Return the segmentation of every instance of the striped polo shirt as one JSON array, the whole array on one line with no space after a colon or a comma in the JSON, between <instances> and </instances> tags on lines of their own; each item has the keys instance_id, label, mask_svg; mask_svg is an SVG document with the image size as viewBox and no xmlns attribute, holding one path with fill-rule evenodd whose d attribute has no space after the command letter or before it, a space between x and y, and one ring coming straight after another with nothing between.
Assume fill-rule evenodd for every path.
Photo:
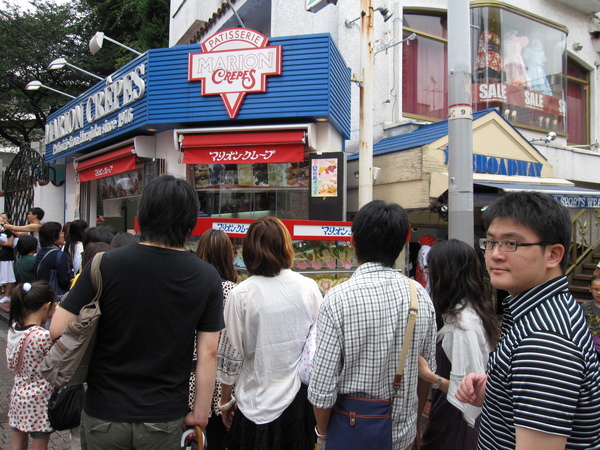
<instances>
[{"instance_id":1,"label":"striped polo shirt","mask_svg":"<svg viewBox=\"0 0 600 450\"><path fill-rule=\"evenodd\" d=\"M548 281L520 295L506 298L501 341L490 357L488 364L488 377L478 445L479 450L498 449L514 449L516 442L515 427L519 426L546 433L568 436L566 449L600 449L600 371L597 357L588 328L580 307L569 292L567 279L563 276Z\"/></svg>"}]
</instances>

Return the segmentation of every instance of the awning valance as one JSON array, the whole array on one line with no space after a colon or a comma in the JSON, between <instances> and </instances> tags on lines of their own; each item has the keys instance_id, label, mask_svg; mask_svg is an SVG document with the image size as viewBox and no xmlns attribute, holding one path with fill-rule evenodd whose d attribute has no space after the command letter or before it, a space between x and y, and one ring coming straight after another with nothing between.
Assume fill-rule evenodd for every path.
<instances>
[{"instance_id":1,"label":"awning valance","mask_svg":"<svg viewBox=\"0 0 600 450\"><path fill-rule=\"evenodd\" d=\"M79 178L81 182L98 179L135 169L136 163L136 157L133 144L120 149L110 152L85 160L78 162L76 169L79 174Z\"/></svg>"},{"instance_id":2,"label":"awning valance","mask_svg":"<svg viewBox=\"0 0 600 450\"><path fill-rule=\"evenodd\" d=\"M284 131L280 132L242 133L184 135L181 145L184 152L183 163L188 164L236 164L259 163L275 163L298 162L304 160L305 137L305 131Z\"/></svg>"}]
</instances>

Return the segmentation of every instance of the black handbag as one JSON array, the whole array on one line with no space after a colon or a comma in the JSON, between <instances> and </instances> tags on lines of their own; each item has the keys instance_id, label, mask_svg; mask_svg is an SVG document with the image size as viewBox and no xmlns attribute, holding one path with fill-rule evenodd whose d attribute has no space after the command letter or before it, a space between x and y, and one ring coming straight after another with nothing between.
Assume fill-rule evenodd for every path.
<instances>
[{"instance_id":1,"label":"black handbag","mask_svg":"<svg viewBox=\"0 0 600 450\"><path fill-rule=\"evenodd\" d=\"M85 390L83 384L61 387L56 387L48 402L48 416L50 423L54 430L59 431L76 428L80 425L81 416L85 394Z\"/></svg>"},{"instance_id":2,"label":"black handbag","mask_svg":"<svg viewBox=\"0 0 600 450\"><path fill-rule=\"evenodd\" d=\"M332 409L328 429L328 438L326 445L326 450L341 450L364 449L389 450L393 449L392 436L392 399L378 399L360 398L338 395L336 403ZM394 381L394 388L399 388L403 375L405 363L412 338L417 317L418 305L416 288L414 280L409 280L411 302L407 326Z\"/></svg>"}]
</instances>

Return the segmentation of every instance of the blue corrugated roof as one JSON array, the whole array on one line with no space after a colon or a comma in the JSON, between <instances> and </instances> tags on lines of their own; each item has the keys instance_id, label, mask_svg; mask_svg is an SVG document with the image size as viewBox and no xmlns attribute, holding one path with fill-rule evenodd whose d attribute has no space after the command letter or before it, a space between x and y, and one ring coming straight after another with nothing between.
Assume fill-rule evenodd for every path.
<instances>
[{"instance_id":1,"label":"blue corrugated roof","mask_svg":"<svg viewBox=\"0 0 600 450\"><path fill-rule=\"evenodd\" d=\"M396 136L383 139L373 145L373 155L375 156L397 151L421 147L437 140L448 134L448 119L423 126L412 132ZM497 113L495 107L473 113L473 121L493 111ZM358 159L358 152L348 156L348 160L353 160Z\"/></svg>"}]
</instances>

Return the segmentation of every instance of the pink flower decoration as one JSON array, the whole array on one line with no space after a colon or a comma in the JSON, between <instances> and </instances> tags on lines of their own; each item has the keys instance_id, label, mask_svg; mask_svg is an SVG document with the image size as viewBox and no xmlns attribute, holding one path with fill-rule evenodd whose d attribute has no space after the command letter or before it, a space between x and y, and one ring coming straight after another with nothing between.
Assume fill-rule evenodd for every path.
<instances>
[{"instance_id":1,"label":"pink flower decoration","mask_svg":"<svg viewBox=\"0 0 600 450\"><path fill-rule=\"evenodd\" d=\"M308 267L308 263L305 261L297 261L296 264L297 268L303 270L307 268Z\"/></svg>"},{"instance_id":2,"label":"pink flower decoration","mask_svg":"<svg viewBox=\"0 0 600 450\"><path fill-rule=\"evenodd\" d=\"M311 262L312 269L316 269L318 270L322 268L323 266L321 262L319 261L315 261Z\"/></svg>"},{"instance_id":3,"label":"pink flower decoration","mask_svg":"<svg viewBox=\"0 0 600 450\"><path fill-rule=\"evenodd\" d=\"M341 262L342 266L347 269L353 268L352 267L353 265L351 261L343 261L345 262Z\"/></svg>"},{"instance_id":4,"label":"pink flower decoration","mask_svg":"<svg viewBox=\"0 0 600 450\"><path fill-rule=\"evenodd\" d=\"M336 264L335 261L330 261L326 263L326 264L329 269L334 269L336 268Z\"/></svg>"}]
</instances>

